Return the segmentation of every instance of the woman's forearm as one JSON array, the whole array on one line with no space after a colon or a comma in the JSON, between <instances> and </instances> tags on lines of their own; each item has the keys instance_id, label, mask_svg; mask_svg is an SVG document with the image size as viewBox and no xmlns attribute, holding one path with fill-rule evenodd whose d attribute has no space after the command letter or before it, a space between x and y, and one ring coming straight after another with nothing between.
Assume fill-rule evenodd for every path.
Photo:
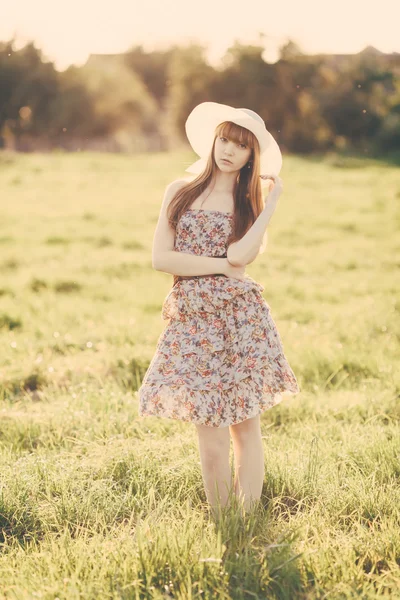
<instances>
[{"instance_id":1,"label":"woman's forearm","mask_svg":"<svg viewBox=\"0 0 400 600\"><path fill-rule=\"evenodd\" d=\"M165 272L174 275L187 276L218 274L225 274L225 270L227 265L227 258L210 257L197 255L175 251L168 251L163 253L161 257L159 257L158 262L153 265L156 270Z\"/></svg>"},{"instance_id":2,"label":"woman's forearm","mask_svg":"<svg viewBox=\"0 0 400 600\"><path fill-rule=\"evenodd\" d=\"M276 207L275 201L270 201L265 207L245 235L239 240L231 244L227 250L227 258L230 263L235 266L245 266L254 260L258 254L268 225Z\"/></svg>"}]
</instances>

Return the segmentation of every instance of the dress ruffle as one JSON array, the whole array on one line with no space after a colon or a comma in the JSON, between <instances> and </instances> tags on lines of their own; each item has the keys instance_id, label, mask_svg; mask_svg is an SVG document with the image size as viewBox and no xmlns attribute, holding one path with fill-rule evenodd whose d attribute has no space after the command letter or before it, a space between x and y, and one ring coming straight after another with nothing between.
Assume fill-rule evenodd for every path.
<instances>
[{"instance_id":1,"label":"dress ruffle","mask_svg":"<svg viewBox=\"0 0 400 600\"><path fill-rule=\"evenodd\" d=\"M260 293L264 291L264 287L259 283L246 274L244 281L222 275L211 275L206 276L186 278L179 280L166 297L164 301L161 314L163 319L173 318L178 314L182 315L188 313L203 311L213 313L217 310L225 307L227 303L234 300L238 295L246 294L252 290L258 290Z\"/></svg>"},{"instance_id":2,"label":"dress ruffle","mask_svg":"<svg viewBox=\"0 0 400 600\"><path fill-rule=\"evenodd\" d=\"M295 394L299 392L297 381L285 357L282 342L266 301L261 294L265 287L249 277L241 280L219 276L180 279L166 297L162 309L162 315L169 323L159 338L156 351L142 384L140 415L158 415L218 427L234 424L256 415L281 401L285 394Z\"/></svg>"}]
</instances>

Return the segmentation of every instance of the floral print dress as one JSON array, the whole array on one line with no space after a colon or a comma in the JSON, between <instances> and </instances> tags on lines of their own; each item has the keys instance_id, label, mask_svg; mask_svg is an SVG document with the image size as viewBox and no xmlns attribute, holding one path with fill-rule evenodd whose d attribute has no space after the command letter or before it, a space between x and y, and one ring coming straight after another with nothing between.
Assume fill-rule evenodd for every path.
<instances>
[{"instance_id":1,"label":"floral print dress","mask_svg":"<svg viewBox=\"0 0 400 600\"><path fill-rule=\"evenodd\" d=\"M241 422L259 414L280 402L284 395L294 395L300 392L297 380L285 356L282 342L268 304L262 296L263 286L246 274L244 281L220 274L197 276L181 276L163 301L161 316L167 323L157 342L155 352L138 391L140 416L155 416L176 419L214 427L224 427ZM174 249L182 252L221 258L226 257L228 237L232 228L233 215L224 211L201 209L187 209L177 224Z\"/></svg>"}]
</instances>

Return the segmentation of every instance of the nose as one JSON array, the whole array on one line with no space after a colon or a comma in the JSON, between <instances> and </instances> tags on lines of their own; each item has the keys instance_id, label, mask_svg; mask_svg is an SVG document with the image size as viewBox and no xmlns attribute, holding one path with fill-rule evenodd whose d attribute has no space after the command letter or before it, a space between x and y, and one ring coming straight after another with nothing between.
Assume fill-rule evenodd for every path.
<instances>
[{"instance_id":1,"label":"nose","mask_svg":"<svg viewBox=\"0 0 400 600\"><path fill-rule=\"evenodd\" d=\"M233 145L233 143L232 142L228 142L228 144L226 144L224 150L224 154L226 154L230 156L232 155Z\"/></svg>"}]
</instances>

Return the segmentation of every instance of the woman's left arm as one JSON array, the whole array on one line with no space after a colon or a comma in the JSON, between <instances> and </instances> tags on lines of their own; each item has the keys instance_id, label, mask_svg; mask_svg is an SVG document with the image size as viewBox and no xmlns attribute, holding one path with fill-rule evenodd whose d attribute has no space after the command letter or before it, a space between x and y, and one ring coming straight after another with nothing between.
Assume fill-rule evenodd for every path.
<instances>
[{"instance_id":1,"label":"woman's left arm","mask_svg":"<svg viewBox=\"0 0 400 600\"><path fill-rule=\"evenodd\" d=\"M272 216L276 208L277 202L283 188L282 181L279 177L274 177L275 183L273 189L269 194L264 208L254 223L242 238L229 246L227 252L227 260L234 266L245 266L253 261L259 253L262 243L266 241L264 237L267 235L266 230Z\"/></svg>"}]
</instances>

